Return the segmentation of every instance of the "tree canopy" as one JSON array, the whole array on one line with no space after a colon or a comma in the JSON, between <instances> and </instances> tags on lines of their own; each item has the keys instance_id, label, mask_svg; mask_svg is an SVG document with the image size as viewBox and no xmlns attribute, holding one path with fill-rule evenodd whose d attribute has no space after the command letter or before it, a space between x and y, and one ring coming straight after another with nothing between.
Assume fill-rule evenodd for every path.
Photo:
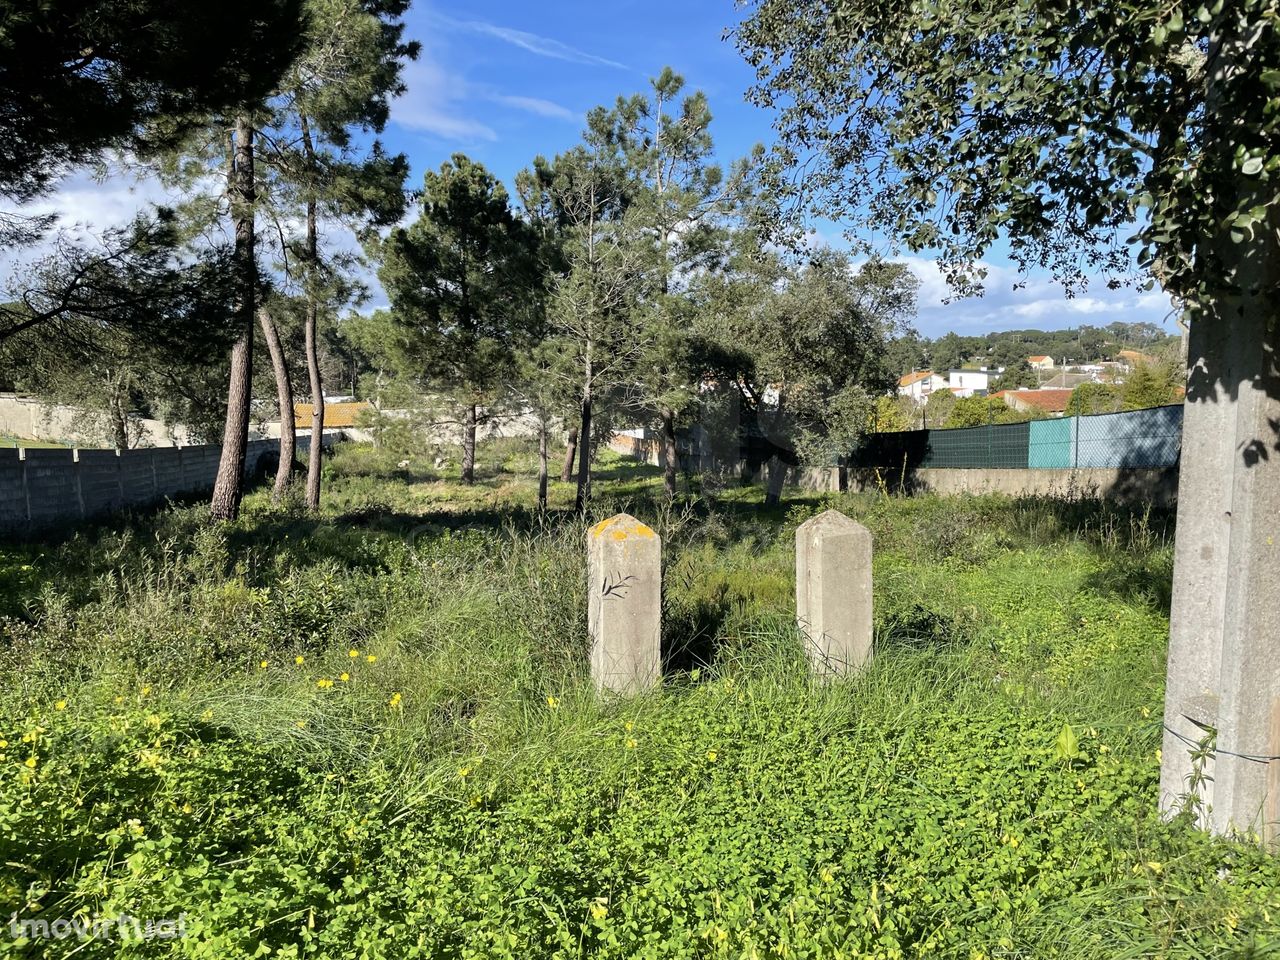
<instances>
[{"instance_id":1,"label":"tree canopy","mask_svg":"<svg viewBox=\"0 0 1280 960\"><path fill-rule=\"evenodd\" d=\"M0 196L21 202L41 192L70 165L90 160L106 146L137 148L171 138L187 122L211 112L259 100L272 91L300 48L302 32L302 0L229 0L211 5L177 0L0 0Z\"/></svg>"},{"instance_id":2,"label":"tree canopy","mask_svg":"<svg viewBox=\"0 0 1280 960\"><path fill-rule=\"evenodd\" d=\"M957 288L968 290L981 280L981 258L1002 234L1020 266L1047 268L1072 285L1099 271L1118 277L1130 271L1129 233L1137 233L1140 265L1192 307L1230 282L1232 272L1215 243L1225 227L1237 243L1252 243L1275 200L1280 157L1273 148L1280 122L1280 35L1277 0L1154 3L1150 0L1020 0L891 5L869 0L745 0L751 13L736 32L737 42L757 72L754 102L779 109L779 181L792 208L883 229L918 250L935 250ZM803 165L803 180L786 176Z\"/></svg>"}]
</instances>

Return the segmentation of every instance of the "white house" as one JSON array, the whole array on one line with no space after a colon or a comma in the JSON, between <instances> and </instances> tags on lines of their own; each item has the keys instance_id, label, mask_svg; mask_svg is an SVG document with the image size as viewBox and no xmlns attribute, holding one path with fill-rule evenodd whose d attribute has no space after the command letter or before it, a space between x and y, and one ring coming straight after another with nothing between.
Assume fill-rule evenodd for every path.
<instances>
[{"instance_id":1,"label":"white house","mask_svg":"<svg viewBox=\"0 0 1280 960\"><path fill-rule=\"evenodd\" d=\"M898 383L898 396L911 398L916 404L924 404L935 390L944 389L948 386L946 379L932 371L914 371L901 377Z\"/></svg>"},{"instance_id":2,"label":"white house","mask_svg":"<svg viewBox=\"0 0 1280 960\"><path fill-rule=\"evenodd\" d=\"M1034 369L1042 371L1055 369L1055 362L1052 356L1041 355L1027 357L1029 365Z\"/></svg>"},{"instance_id":3,"label":"white house","mask_svg":"<svg viewBox=\"0 0 1280 960\"><path fill-rule=\"evenodd\" d=\"M951 370L948 374L948 384L953 393L958 397L965 398L980 394L984 394L989 390L991 381L1000 375L1000 370Z\"/></svg>"}]
</instances>

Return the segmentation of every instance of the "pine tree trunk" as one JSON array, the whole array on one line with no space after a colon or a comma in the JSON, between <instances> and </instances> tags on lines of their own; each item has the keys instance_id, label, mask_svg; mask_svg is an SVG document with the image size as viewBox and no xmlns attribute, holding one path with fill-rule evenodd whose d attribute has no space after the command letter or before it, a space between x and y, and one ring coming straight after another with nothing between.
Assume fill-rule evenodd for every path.
<instances>
[{"instance_id":1,"label":"pine tree trunk","mask_svg":"<svg viewBox=\"0 0 1280 960\"><path fill-rule=\"evenodd\" d=\"M584 513L591 496L591 475L590 471L591 449L592 389L588 386L584 389L581 402L580 415L577 485L575 500L575 513Z\"/></svg>"},{"instance_id":2,"label":"pine tree trunk","mask_svg":"<svg viewBox=\"0 0 1280 960\"><path fill-rule=\"evenodd\" d=\"M125 410L122 389L117 387L111 400L110 413L113 441L116 451L122 454L128 449L128 433L127 414Z\"/></svg>"},{"instance_id":3,"label":"pine tree trunk","mask_svg":"<svg viewBox=\"0 0 1280 960\"><path fill-rule=\"evenodd\" d=\"M669 498L674 498L677 491L678 454L675 427L675 411L669 407L664 406L661 411L662 442L663 448L664 472L664 493Z\"/></svg>"},{"instance_id":4,"label":"pine tree trunk","mask_svg":"<svg viewBox=\"0 0 1280 960\"><path fill-rule=\"evenodd\" d=\"M318 358L317 335L318 302L317 277L319 263L317 202L313 196L308 199L306 207L306 238L305 255L308 266L308 290L304 329L304 343L312 404L312 417L306 489L306 501L309 512L319 511L325 408L322 378ZM304 148L310 170L315 171L316 159L307 116L302 113L301 122Z\"/></svg>"},{"instance_id":5,"label":"pine tree trunk","mask_svg":"<svg viewBox=\"0 0 1280 960\"><path fill-rule=\"evenodd\" d=\"M258 317L272 364L277 390L277 398L280 411L280 430L279 459L272 497L274 503L279 503L286 493L291 477L295 454L296 434L292 387L284 354L277 329L268 311L261 307L258 311Z\"/></svg>"},{"instance_id":6,"label":"pine tree trunk","mask_svg":"<svg viewBox=\"0 0 1280 960\"><path fill-rule=\"evenodd\" d=\"M539 462L538 485L538 506L540 511L545 511L547 507L548 481L548 433L546 420L539 418Z\"/></svg>"},{"instance_id":7,"label":"pine tree trunk","mask_svg":"<svg viewBox=\"0 0 1280 960\"><path fill-rule=\"evenodd\" d=\"M477 425L477 408L475 404L468 404L465 411L463 445L462 480L464 484L473 484L475 480L476 441Z\"/></svg>"},{"instance_id":8,"label":"pine tree trunk","mask_svg":"<svg viewBox=\"0 0 1280 960\"><path fill-rule=\"evenodd\" d=\"M573 471L578 444L578 430L576 426L568 431L566 452L560 478L562 482L569 482L573 477Z\"/></svg>"},{"instance_id":9,"label":"pine tree trunk","mask_svg":"<svg viewBox=\"0 0 1280 960\"><path fill-rule=\"evenodd\" d=\"M781 501L787 469L786 464L776 455L769 460L767 467L767 486L764 506L769 507L778 505Z\"/></svg>"},{"instance_id":10,"label":"pine tree trunk","mask_svg":"<svg viewBox=\"0 0 1280 960\"><path fill-rule=\"evenodd\" d=\"M211 516L216 520L233 520L237 517L243 493L251 401L255 292L257 276L254 241L254 159L251 126L247 118L242 116L236 120L234 158L229 185L229 190L235 234L234 263L236 290L233 313L238 336L232 347L227 407L220 461L211 501Z\"/></svg>"}]
</instances>

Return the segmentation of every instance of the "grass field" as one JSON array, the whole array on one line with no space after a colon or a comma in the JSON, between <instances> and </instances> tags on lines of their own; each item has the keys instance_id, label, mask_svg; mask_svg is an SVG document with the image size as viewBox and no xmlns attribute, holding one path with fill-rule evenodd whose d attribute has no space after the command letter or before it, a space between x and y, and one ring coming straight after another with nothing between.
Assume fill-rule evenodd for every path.
<instances>
[{"instance_id":1,"label":"grass field","mask_svg":"<svg viewBox=\"0 0 1280 960\"><path fill-rule=\"evenodd\" d=\"M178 507L0 551L0 907L20 918L183 918L182 939L105 942L0 940L0 953L31 956L425 958L1260 957L1280 953L1280 864L1251 845L1216 840L1155 815L1172 535L1169 517L1078 502L808 495L766 511L754 487L662 503L654 471L606 457L592 519L570 516L571 487L554 483L549 515L534 511L530 451L510 443L483 450L482 481L470 489L441 478L426 459L345 446L330 459L324 510L317 519L253 493L237 524L209 527L199 506ZM597 700L585 674L585 525L625 507L664 536L664 622L670 669L662 689L627 702ZM869 526L875 537L876 661L862 674L834 684L809 680L794 620L794 528L831 505Z\"/></svg>"},{"instance_id":2,"label":"grass field","mask_svg":"<svg viewBox=\"0 0 1280 960\"><path fill-rule=\"evenodd\" d=\"M15 448L19 447L41 449L63 449L68 445L59 443L46 441L23 439L12 437L0 436L0 448Z\"/></svg>"}]
</instances>

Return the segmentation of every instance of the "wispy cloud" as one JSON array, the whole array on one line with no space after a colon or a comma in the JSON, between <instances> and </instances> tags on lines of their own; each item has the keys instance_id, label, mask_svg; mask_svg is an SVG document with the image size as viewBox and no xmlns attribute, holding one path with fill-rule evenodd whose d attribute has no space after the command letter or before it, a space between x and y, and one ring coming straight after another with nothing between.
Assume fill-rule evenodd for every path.
<instances>
[{"instance_id":1,"label":"wispy cloud","mask_svg":"<svg viewBox=\"0 0 1280 960\"><path fill-rule=\"evenodd\" d=\"M631 69L626 65L579 49L557 40L532 33L481 21L453 22L457 27L481 34L491 36L537 55L581 64L606 66L626 70Z\"/></svg>"},{"instance_id":2,"label":"wispy cloud","mask_svg":"<svg viewBox=\"0 0 1280 960\"><path fill-rule=\"evenodd\" d=\"M495 102L529 113L548 118L575 121L580 119L579 115L565 107L548 100L532 97L495 94L490 97Z\"/></svg>"},{"instance_id":3,"label":"wispy cloud","mask_svg":"<svg viewBox=\"0 0 1280 960\"><path fill-rule=\"evenodd\" d=\"M481 140L495 141L499 138L491 127L465 114L456 106L467 98L467 86L461 78L448 73L438 64L424 58L408 64L403 72L407 91L393 103L391 115L392 120L401 127L424 132L452 141L472 142Z\"/></svg>"}]
</instances>

